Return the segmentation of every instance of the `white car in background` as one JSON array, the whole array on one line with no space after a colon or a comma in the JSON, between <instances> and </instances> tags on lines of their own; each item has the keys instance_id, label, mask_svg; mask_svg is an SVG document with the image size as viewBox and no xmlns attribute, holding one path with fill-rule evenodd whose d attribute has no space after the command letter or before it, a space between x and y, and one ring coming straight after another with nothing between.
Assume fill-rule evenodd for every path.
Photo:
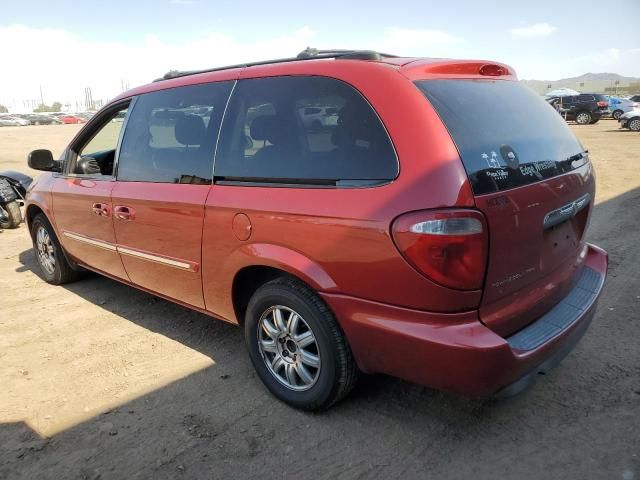
<instances>
[{"instance_id":1,"label":"white car in background","mask_svg":"<svg viewBox=\"0 0 640 480\"><path fill-rule=\"evenodd\" d=\"M299 113L304 127L308 129L319 130L325 127L335 127L338 123L338 118L339 108L331 106L306 106L299 109Z\"/></svg>"},{"instance_id":2,"label":"white car in background","mask_svg":"<svg viewBox=\"0 0 640 480\"><path fill-rule=\"evenodd\" d=\"M627 128L633 131L640 131L640 110L636 109L628 112L621 115L618 120L621 128Z\"/></svg>"},{"instance_id":3,"label":"white car in background","mask_svg":"<svg viewBox=\"0 0 640 480\"><path fill-rule=\"evenodd\" d=\"M31 124L30 121L14 116L7 115L5 116L0 116L0 126L26 126Z\"/></svg>"}]
</instances>

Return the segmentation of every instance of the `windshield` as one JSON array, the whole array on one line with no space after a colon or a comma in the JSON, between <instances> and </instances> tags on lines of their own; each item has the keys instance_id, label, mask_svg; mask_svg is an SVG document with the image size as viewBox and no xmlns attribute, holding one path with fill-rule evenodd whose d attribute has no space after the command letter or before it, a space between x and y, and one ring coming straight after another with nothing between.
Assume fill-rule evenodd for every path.
<instances>
[{"instance_id":1,"label":"windshield","mask_svg":"<svg viewBox=\"0 0 640 480\"><path fill-rule=\"evenodd\" d=\"M583 154L584 149L558 113L540 97L519 82L499 80L423 80L415 83L434 107L450 133L458 149L475 194L491 193L532 183L567 172L586 163L586 158Z\"/></svg>"}]
</instances>

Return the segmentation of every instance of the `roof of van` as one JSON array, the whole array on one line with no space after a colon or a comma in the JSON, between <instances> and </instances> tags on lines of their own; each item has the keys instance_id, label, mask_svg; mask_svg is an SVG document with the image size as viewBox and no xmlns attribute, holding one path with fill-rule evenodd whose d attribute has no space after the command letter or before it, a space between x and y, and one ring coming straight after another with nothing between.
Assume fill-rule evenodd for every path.
<instances>
[{"instance_id":1,"label":"roof of van","mask_svg":"<svg viewBox=\"0 0 640 480\"><path fill-rule=\"evenodd\" d=\"M272 67L288 65L294 69L310 61L343 60L353 64L384 65L397 68L399 72L413 81L425 78L439 78L500 77L504 79L516 79L514 70L507 65L491 61L479 60L459 60L443 58L432 58L404 57L382 53L371 50L319 50L308 48L295 57L252 62L208 69L187 71L180 71L172 70L152 83L135 88L118 96L116 100L138 94L182 85L202 82L203 77L207 77L208 81L212 81L212 76L217 81L237 79L240 71L253 67Z\"/></svg>"}]
</instances>

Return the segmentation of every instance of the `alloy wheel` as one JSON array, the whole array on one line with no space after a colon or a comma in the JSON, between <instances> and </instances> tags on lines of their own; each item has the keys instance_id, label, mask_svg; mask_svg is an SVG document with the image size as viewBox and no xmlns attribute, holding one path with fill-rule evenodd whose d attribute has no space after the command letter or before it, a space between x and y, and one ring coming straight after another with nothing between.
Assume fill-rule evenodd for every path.
<instances>
[{"instance_id":1,"label":"alloy wheel","mask_svg":"<svg viewBox=\"0 0 640 480\"><path fill-rule=\"evenodd\" d=\"M40 226L37 231L36 236L36 242L37 256L40 264L47 273L53 274L55 270L55 253L53 243L47 230L42 226Z\"/></svg>"},{"instance_id":2,"label":"alloy wheel","mask_svg":"<svg viewBox=\"0 0 640 480\"><path fill-rule=\"evenodd\" d=\"M581 124L585 124L589 123L590 119L590 115L587 113L581 112L583 113L579 113L576 118L576 123Z\"/></svg>"},{"instance_id":3,"label":"alloy wheel","mask_svg":"<svg viewBox=\"0 0 640 480\"><path fill-rule=\"evenodd\" d=\"M302 316L288 307L277 305L266 309L261 316L259 322L257 336L259 351L268 370L283 386L295 391L304 391L310 389L316 382L319 376L321 365L321 359L319 347L315 336L309 325Z\"/></svg>"}]
</instances>

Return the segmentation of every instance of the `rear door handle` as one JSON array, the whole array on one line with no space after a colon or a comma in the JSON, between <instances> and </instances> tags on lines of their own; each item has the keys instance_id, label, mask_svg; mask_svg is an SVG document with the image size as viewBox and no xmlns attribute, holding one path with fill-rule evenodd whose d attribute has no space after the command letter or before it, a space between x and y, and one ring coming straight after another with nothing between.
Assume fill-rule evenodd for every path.
<instances>
[{"instance_id":1,"label":"rear door handle","mask_svg":"<svg viewBox=\"0 0 640 480\"><path fill-rule=\"evenodd\" d=\"M110 204L104 203L94 203L92 206L92 213L98 216L110 216L111 212L111 209Z\"/></svg>"},{"instance_id":2,"label":"rear door handle","mask_svg":"<svg viewBox=\"0 0 640 480\"><path fill-rule=\"evenodd\" d=\"M126 206L118 205L120 206L115 206L114 211L114 216L120 220L129 221L135 219L135 211L131 208Z\"/></svg>"}]
</instances>

